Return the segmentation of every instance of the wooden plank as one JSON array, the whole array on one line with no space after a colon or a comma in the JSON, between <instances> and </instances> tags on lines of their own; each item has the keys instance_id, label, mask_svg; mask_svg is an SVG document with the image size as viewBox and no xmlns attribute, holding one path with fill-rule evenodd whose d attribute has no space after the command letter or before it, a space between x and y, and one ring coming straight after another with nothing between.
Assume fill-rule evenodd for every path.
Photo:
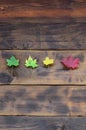
<instances>
[{"instance_id":1,"label":"wooden plank","mask_svg":"<svg viewBox=\"0 0 86 130\"><path fill-rule=\"evenodd\" d=\"M68 8L66 9L73 8L81 8L86 6L86 1L84 0L75 0L71 1L63 0L53 0L53 3L52 0L42 0L44 1L36 0L28 0L30 1L26 0L14 0L16 1L8 0L0 0L0 5L12 5L17 6L21 5L19 6L25 5L29 7L30 8L37 8L35 9L39 8L43 9L48 8Z\"/></svg>"},{"instance_id":2,"label":"wooden plank","mask_svg":"<svg viewBox=\"0 0 86 130\"><path fill-rule=\"evenodd\" d=\"M40 23L40 20L35 21L37 22L32 22L35 20L16 19L14 19L9 20L1 20L0 23L0 49L25 49L23 50L32 49L57 49L55 50L61 49L65 50L71 49L76 50L81 49L86 49L86 35L85 37L86 31L86 23L81 22L79 23L75 22L74 23L72 19L71 22L62 23L46 23L46 20L45 23ZM49 20L47 21L49 22Z\"/></svg>"},{"instance_id":3,"label":"wooden plank","mask_svg":"<svg viewBox=\"0 0 86 130\"><path fill-rule=\"evenodd\" d=\"M84 0L75 0L71 1L65 0L53 0L53 2L49 0L45 1L47 0L39 1L41 0L32 0L28 1L24 0L20 1L21 0L17 1L17 0L13 2L14 1L8 0L9 1L4 0L4 1L1 0L0 3L0 16L1 18L16 17L58 17L56 18L61 17L66 17L64 16L73 18L80 17L86 17L86 1Z\"/></svg>"},{"instance_id":4,"label":"wooden plank","mask_svg":"<svg viewBox=\"0 0 86 130\"><path fill-rule=\"evenodd\" d=\"M86 118L76 118L78 117L74 118L47 118L49 117L45 118L41 117L41 118L30 117L24 116L0 116L0 128L3 130L86 130Z\"/></svg>"},{"instance_id":5,"label":"wooden plank","mask_svg":"<svg viewBox=\"0 0 86 130\"><path fill-rule=\"evenodd\" d=\"M86 116L86 86L28 86L20 85L22 86L9 85L11 86L6 86L2 85L4 86L0 86L0 115L29 115L34 116L32 115L39 116Z\"/></svg>"},{"instance_id":6,"label":"wooden plank","mask_svg":"<svg viewBox=\"0 0 86 130\"><path fill-rule=\"evenodd\" d=\"M5 51L0 51L0 84L55 84L53 85L58 84L77 84L77 85L80 84L85 85L86 83L86 51L29 51L31 50L27 51L23 50L23 51L18 50L14 51L10 50L3 50ZM61 63L62 58L64 58L69 56L72 55L74 57L78 57L80 60L80 64L79 69L73 70L66 70ZM13 69L13 73L12 71L12 68L7 67L6 63L6 59L10 58L13 55L20 60L20 66L16 68ZM25 62L25 61L30 55L34 58L36 58L38 62L39 66L39 67L35 69L27 68L24 66ZM42 61L44 60L46 56L48 56L55 59L55 62L53 66L47 68L45 67L44 66Z\"/></svg>"}]
</instances>

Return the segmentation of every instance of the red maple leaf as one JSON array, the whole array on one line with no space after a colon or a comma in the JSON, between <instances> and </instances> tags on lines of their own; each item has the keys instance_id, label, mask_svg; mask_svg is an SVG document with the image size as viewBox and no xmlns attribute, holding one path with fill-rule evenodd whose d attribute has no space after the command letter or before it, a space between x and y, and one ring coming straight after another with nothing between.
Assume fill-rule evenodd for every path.
<instances>
[{"instance_id":1,"label":"red maple leaf","mask_svg":"<svg viewBox=\"0 0 86 130\"><path fill-rule=\"evenodd\" d=\"M62 59L61 63L67 68L70 69L75 69L79 67L80 59L78 58L73 58L72 56L68 56L67 58Z\"/></svg>"}]
</instances>

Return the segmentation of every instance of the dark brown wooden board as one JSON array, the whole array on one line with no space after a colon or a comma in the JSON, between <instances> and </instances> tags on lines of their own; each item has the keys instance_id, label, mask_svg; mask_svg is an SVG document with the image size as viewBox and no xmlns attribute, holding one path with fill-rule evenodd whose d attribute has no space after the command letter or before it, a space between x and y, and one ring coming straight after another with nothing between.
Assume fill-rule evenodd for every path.
<instances>
[{"instance_id":1,"label":"dark brown wooden board","mask_svg":"<svg viewBox=\"0 0 86 130\"><path fill-rule=\"evenodd\" d=\"M1 116L0 119L0 129L3 130L86 130L86 118L62 118L58 117L60 118L47 118L49 117L45 118L41 117L41 118L32 117L22 116Z\"/></svg>"},{"instance_id":2,"label":"dark brown wooden board","mask_svg":"<svg viewBox=\"0 0 86 130\"><path fill-rule=\"evenodd\" d=\"M67 0L53 0L53 3L52 0L42 0L44 1L36 0L17 0L13 1L9 0L1 0L0 3L0 16L1 18L12 17L10 18L15 17L49 17L47 18L53 17L51 18L58 17L56 18L63 17L69 17L73 18L82 17L86 17L86 1L84 0L72 0L74 1L70 0L71 1Z\"/></svg>"},{"instance_id":3,"label":"dark brown wooden board","mask_svg":"<svg viewBox=\"0 0 86 130\"><path fill-rule=\"evenodd\" d=\"M18 86L14 85L6 86L2 85L4 86L0 86L0 115L21 115L38 116L86 116L86 86L40 86L42 85L38 86L37 85L33 86L27 85L28 86L22 85Z\"/></svg>"},{"instance_id":4,"label":"dark brown wooden board","mask_svg":"<svg viewBox=\"0 0 86 130\"><path fill-rule=\"evenodd\" d=\"M39 49L44 50L42 49L47 49L62 50L60 49L66 50L70 49L75 50L82 49L80 50L86 49L86 23L84 22L71 22L74 20L69 20L70 22L61 23L59 22L51 23L53 22L47 23L50 22L46 20L46 21L41 19L41 21L36 19L36 22L33 18L33 20L25 19L27 20L21 19L16 19L12 20L13 19L9 20L1 20L0 23L0 49L22 49L26 50L30 49L34 50L35 49Z\"/></svg>"},{"instance_id":5,"label":"dark brown wooden board","mask_svg":"<svg viewBox=\"0 0 86 130\"><path fill-rule=\"evenodd\" d=\"M66 84L70 85L71 84L75 84L80 85L78 84L85 85L86 83L86 51L33 51L27 50L29 51L21 50L15 50L17 51L9 50L2 50L4 51L0 51L0 84L50 84L48 85L53 84L55 85L60 84L64 85ZM67 57L69 56L71 55L76 58L79 58L80 60L80 64L78 69L72 70L66 70L62 64L61 65L61 61L62 59ZM6 59L10 58L12 55L16 56L16 58L20 60L20 66L17 66L19 67L13 69L13 72L11 68L6 65ZM25 60L30 56L33 56L31 57L36 58L39 65L39 67L35 69L27 68L25 66ZM54 59L55 61L54 65L47 68L43 66L43 60L44 60L46 56L50 56L49 57Z\"/></svg>"},{"instance_id":6,"label":"dark brown wooden board","mask_svg":"<svg viewBox=\"0 0 86 130\"><path fill-rule=\"evenodd\" d=\"M7 5L11 5L18 6L16 5L21 6L25 5L28 6L30 8L34 8L38 9L39 7L39 9L52 8L50 9L57 8L68 8L66 9L75 8L81 8L86 6L86 1L84 0L75 0L71 1L67 0L53 0L53 3L52 0L42 0L44 1L36 0L14 0L16 1L8 0L0 0L0 5L4 5L2 4Z\"/></svg>"}]
</instances>

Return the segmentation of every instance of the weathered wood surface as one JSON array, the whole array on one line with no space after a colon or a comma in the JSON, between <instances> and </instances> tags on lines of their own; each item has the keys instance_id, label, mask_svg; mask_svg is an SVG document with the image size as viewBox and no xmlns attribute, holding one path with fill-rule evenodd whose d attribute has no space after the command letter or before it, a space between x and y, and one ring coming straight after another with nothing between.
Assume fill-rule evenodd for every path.
<instances>
[{"instance_id":1,"label":"weathered wood surface","mask_svg":"<svg viewBox=\"0 0 86 130\"><path fill-rule=\"evenodd\" d=\"M86 6L86 1L84 0L75 0L71 1L67 0L53 0L53 3L52 0L42 0L44 1L36 0L14 0L16 1L8 0L0 0L0 5L11 5L18 6L16 5L20 6L24 6L23 5L29 6L29 8L34 8L38 9L39 7L39 9L52 8L50 9L57 8L68 8L66 9L75 8L73 7L77 8L81 8Z\"/></svg>"},{"instance_id":2,"label":"weathered wood surface","mask_svg":"<svg viewBox=\"0 0 86 130\"><path fill-rule=\"evenodd\" d=\"M39 118L23 116L1 116L0 119L0 129L3 130L86 130L86 119L84 118L41 118L43 117Z\"/></svg>"},{"instance_id":3,"label":"weathered wood surface","mask_svg":"<svg viewBox=\"0 0 86 130\"><path fill-rule=\"evenodd\" d=\"M7 86L2 85L4 86L0 86L0 115L23 115L48 116L86 116L86 86L28 86L30 85L24 86L25 85L17 86L13 85Z\"/></svg>"},{"instance_id":4,"label":"weathered wood surface","mask_svg":"<svg viewBox=\"0 0 86 130\"><path fill-rule=\"evenodd\" d=\"M16 1L8 0L0 0L0 62L0 84L12 84L10 85L0 85L0 116L0 129L7 130L42 130L86 130L86 118L76 118L72 116L86 116L86 54L86 8L86 0L52 0L42 0L44 1L36 0L14 0ZM81 62L79 69L71 71L65 70L60 62L63 57L66 57L71 54L75 57L79 57ZM34 70L25 68L24 63L25 59L30 55L37 59L40 66ZM14 69L12 74L12 70L6 66L6 59L11 57L9 56L14 55L20 59L20 66ZM43 67L42 61L47 55L52 58L55 58L55 65L47 69ZM68 117L60 118L42 118L44 117L37 118L33 117L31 118L25 115L40 116L70 116L74 118L66 118ZM82 51L70 51L72 50L84 50ZM10 115L22 115L20 116L9 116ZM9 51L1 51L5 49ZM53 49L57 51L49 51ZM30 52L30 49L35 50ZM63 50L70 50L68 51L61 51ZM49 86L45 86L46 83ZM2 116L7 114L8 116ZM16 50L18 51L11 51ZM41 51L34 51L39 50ZM18 50L21 49L21 51Z\"/></svg>"},{"instance_id":5,"label":"weathered wood surface","mask_svg":"<svg viewBox=\"0 0 86 130\"><path fill-rule=\"evenodd\" d=\"M15 50L14 51L10 50L2 50L4 51L0 51L0 84L55 84L64 84L62 85L69 84L80 84L85 85L86 83L86 51L35 51ZM69 56L70 55L71 55L80 59L80 62L79 69L73 70L66 70L61 63L62 58ZM6 63L6 59L10 58L13 55L20 60L20 66L16 68L13 69L13 73L12 71L12 68L7 67ZM25 61L29 56L33 56L32 57L37 59L39 66L39 67L35 69L27 68L25 66L24 67ZM55 61L54 65L50 67L46 68L43 64L43 60L44 60L46 56L50 56L49 57L54 59Z\"/></svg>"},{"instance_id":6,"label":"weathered wood surface","mask_svg":"<svg viewBox=\"0 0 86 130\"><path fill-rule=\"evenodd\" d=\"M50 17L54 18L55 17L59 18L60 17L69 17L73 18L82 17L86 17L86 1L84 0L72 0L74 1L70 0L71 1L67 0L53 0L53 3L52 0L42 0L44 1L36 0L28 0L24 1L26 0L21 0L17 1L19 0L14 1L10 0L1 0L0 3L0 16L1 18L16 17Z\"/></svg>"},{"instance_id":7,"label":"weathered wood surface","mask_svg":"<svg viewBox=\"0 0 86 130\"><path fill-rule=\"evenodd\" d=\"M58 23L41 23L36 21L38 23L32 23L32 21L35 21L34 19L31 21L30 20L16 19L12 20L13 19L9 20L1 20L0 23L0 49L25 49L23 50L32 49L61 49L65 50L72 49L86 49L86 23L80 22L74 22Z\"/></svg>"}]
</instances>

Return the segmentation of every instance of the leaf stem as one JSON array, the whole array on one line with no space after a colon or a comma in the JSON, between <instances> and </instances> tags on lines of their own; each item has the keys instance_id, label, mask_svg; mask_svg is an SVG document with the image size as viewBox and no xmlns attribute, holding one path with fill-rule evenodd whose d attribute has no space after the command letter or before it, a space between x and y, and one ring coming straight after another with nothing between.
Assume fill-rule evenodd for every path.
<instances>
[{"instance_id":1,"label":"leaf stem","mask_svg":"<svg viewBox=\"0 0 86 130\"><path fill-rule=\"evenodd\" d=\"M11 70L11 75L14 76L14 67L12 65Z\"/></svg>"}]
</instances>

